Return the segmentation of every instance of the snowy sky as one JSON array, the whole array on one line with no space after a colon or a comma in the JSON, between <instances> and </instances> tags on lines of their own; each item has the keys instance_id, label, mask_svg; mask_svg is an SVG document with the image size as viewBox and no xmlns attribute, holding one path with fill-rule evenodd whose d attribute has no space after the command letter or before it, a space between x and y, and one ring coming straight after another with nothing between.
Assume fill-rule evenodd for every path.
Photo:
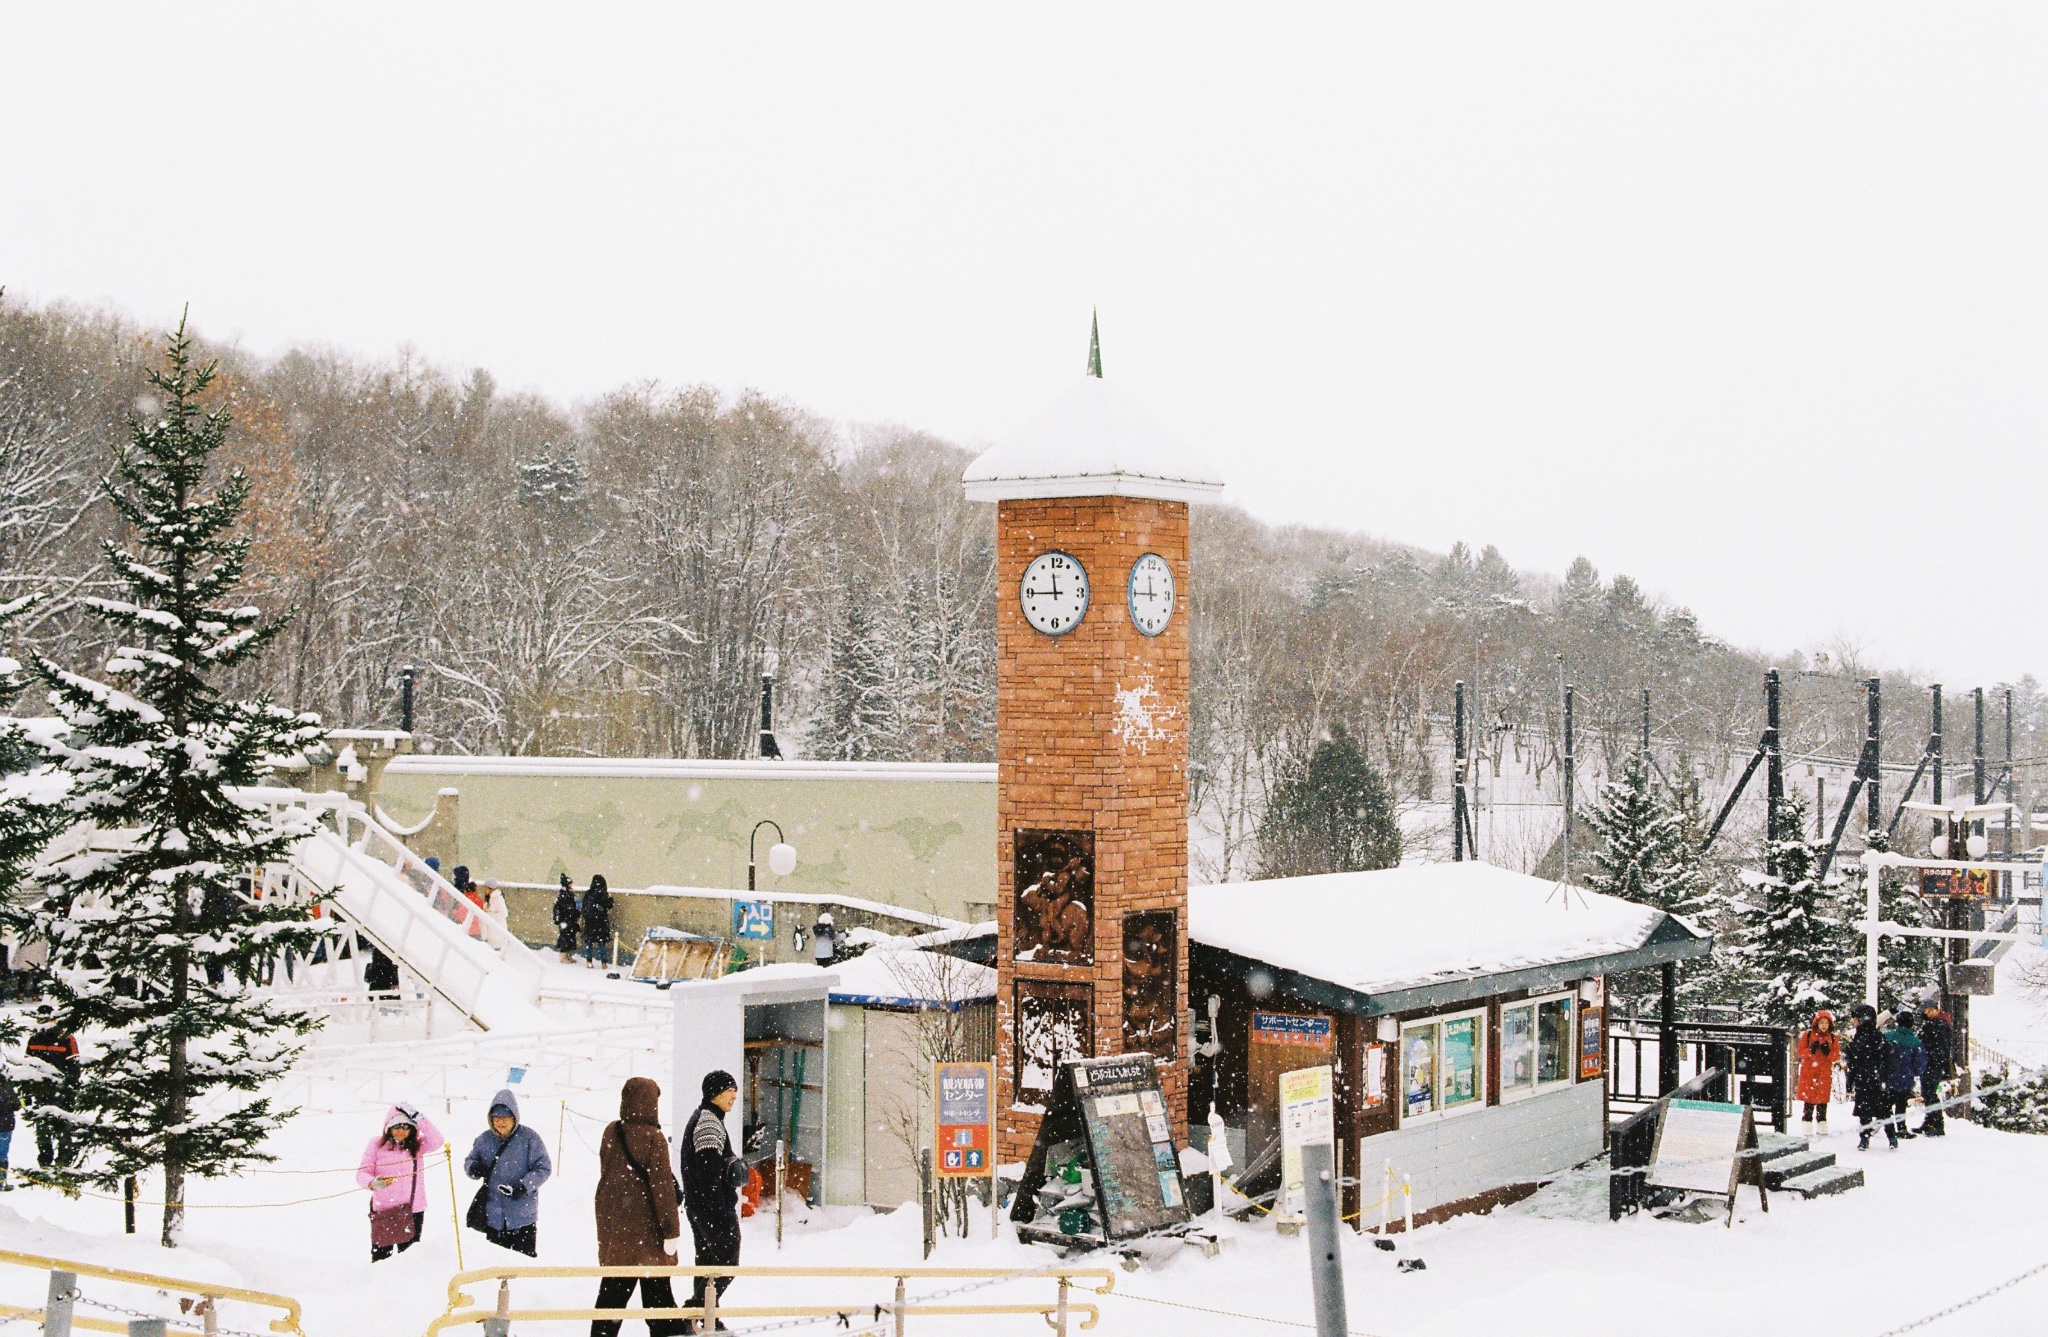
<instances>
[{"instance_id":1,"label":"snowy sky","mask_svg":"<svg viewBox=\"0 0 2048 1337\"><path fill-rule=\"evenodd\" d=\"M378 355L409 341L431 358L571 399L634 378L758 386L839 419L900 421L972 443L998 436L1081 371L1090 307L1102 309L1105 369L1223 468L1233 500L1266 518L1351 527L1430 546L1495 542L1516 565L1560 571L1576 553L1695 608L1709 629L1776 651L1849 637L1874 656L1967 685L2048 669L2048 624L2036 602L2048 221L2048 10L2038 5L1104 6L217 6L59 7L0 4L0 279L18 296L102 301L160 323L188 299L203 330L264 352L311 340Z\"/></svg>"}]
</instances>

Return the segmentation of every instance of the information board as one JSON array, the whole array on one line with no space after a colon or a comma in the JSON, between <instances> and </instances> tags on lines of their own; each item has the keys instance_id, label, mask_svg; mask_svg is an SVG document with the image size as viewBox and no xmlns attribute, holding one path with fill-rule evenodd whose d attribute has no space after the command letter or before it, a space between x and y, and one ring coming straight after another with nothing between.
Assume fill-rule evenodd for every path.
<instances>
[{"instance_id":1,"label":"information board","mask_svg":"<svg viewBox=\"0 0 2048 1337\"><path fill-rule=\"evenodd\" d=\"M1752 1153L1758 1145L1752 1108L1741 1104L1672 1099L1660 1117L1656 1145L1646 1183L1652 1186L1728 1196L1729 1222L1732 1226L1736 1192L1739 1184L1750 1183L1757 1186L1765 1211L1769 1211L1761 1160Z\"/></svg>"},{"instance_id":2,"label":"information board","mask_svg":"<svg viewBox=\"0 0 2048 1337\"><path fill-rule=\"evenodd\" d=\"M1580 1011L1579 1078L1584 1081L1600 1076L1603 1070L1602 1009L1598 1007L1582 1007Z\"/></svg>"},{"instance_id":3,"label":"information board","mask_svg":"<svg viewBox=\"0 0 2048 1337\"><path fill-rule=\"evenodd\" d=\"M941 1178L985 1178L993 1174L993 1113L994 1065L986 1062L938 1062L934 1070L934 1173Z\"/></svg>"},{"instance_id":4,"label":"information board","mask_svg":"<svg viewBox=\"0 0 2048 1337\"><path fill-rule=\"evenodd\" d=\"M1170 1116L1152 1055L1141 1054L1066 1061L1061 1066L1011 1213L1023 1237L1047 1233L1071 1236L1072 1231L1045 1232L1027 1227L1041 1213L1040 1190L1060 1198L1062 1214L1075 1195L1060 1195L1048 1183L1049 1161L1079 1152L1089 1171L1081 1196L1093 1198L1091 1214L1107 1240L1125 1239L1189 1222L1192 1217L1185 1198Z\"/></svg>"},{"instance_id":5,"label":"information board","mask_svg":"<svg viewBox=\"0 0 2048 1337\"><path fill-rule=\"evenodd\" d=\"M1334 1145L1334 1069L1328 1065L1283 1073L1279 1082L1282 1153L1282 1179L1279 1212L1299 1218L1304 1212L1304 1179L1301 1150L1308 1145Z\"/></svg>"}]
</instances>

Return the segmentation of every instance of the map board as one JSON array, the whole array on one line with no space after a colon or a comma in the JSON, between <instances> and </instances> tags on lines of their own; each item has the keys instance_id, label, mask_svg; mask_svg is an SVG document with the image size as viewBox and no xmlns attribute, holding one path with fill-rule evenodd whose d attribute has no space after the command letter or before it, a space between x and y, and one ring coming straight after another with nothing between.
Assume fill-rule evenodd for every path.
<instances>
[{"instance_id":1,"label":"map board","mask_svg":"<svg viewBox=\"0 0 2048 1337\"><path fill-rule=\"evenodd\" d=\"M1095 1190L1094 1217L1107 1240L1126 1239L1190 1221L1169 1114L1152 1055L1134 1055L1063 1062L1055 1079L1052 1097L1017 1194L1012 1219L1025 1224L1037 1215L1036 1196L1047 1180L1049 1155L1060 1145L1078 1146L1091 1172Z\"/></svg>"}]
</instances>

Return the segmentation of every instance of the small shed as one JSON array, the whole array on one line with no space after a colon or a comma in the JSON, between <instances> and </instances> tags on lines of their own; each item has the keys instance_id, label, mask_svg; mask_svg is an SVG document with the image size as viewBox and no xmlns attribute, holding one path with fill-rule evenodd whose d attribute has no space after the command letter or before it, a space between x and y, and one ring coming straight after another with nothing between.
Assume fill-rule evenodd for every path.
<instances>
[{"instance_id":1,"label":"small shed","mask_svg":"<svg viewBox=\"0 0 2048 1337\"><path fill-rule=\"evenodd\" d=\"M1385 1161L1412 1180L1418 1222L1514 1201L1551 1176L1600 1153L1606 1129L1605 982L1609 975L1706 955L1712 939L1659 910L1479 863L1467 862L1198 887L1190 889L1190 1002L1206 1041L1197 1052L1190 1124L1198 1129L1213 1105L1228 1130L1242 1187L1255 1191L1278 1181L1279 1074L1329 1063L1336 1072L1336 1132L1345 1166L1372 1182ZM1361 1205L1356 1188L1347 1191L1347 1213Z\"/></svg>"},{"instance_id":2,"label":"small shed","mask_svg":"<svg viewBox=\"0 0 2048 1337\"><path fill-rule=\"evenodd\" d=\"M676 1123L694 1105L704 1073L721 1068L736 1075L741 1091L729 1124L739 1144L758 1135L789 1142L791 1160L804 1166L791 1180L814 1203L895 1207L918 1197L917 1151L931 1138L929 1072L935 1057L988 1060L993 1054L995 971L970 960L901 945L881 946L829 968L797 963L759 967L717 979L677 982L669 990L674 999Z\"/></svg>"}]
</instances>

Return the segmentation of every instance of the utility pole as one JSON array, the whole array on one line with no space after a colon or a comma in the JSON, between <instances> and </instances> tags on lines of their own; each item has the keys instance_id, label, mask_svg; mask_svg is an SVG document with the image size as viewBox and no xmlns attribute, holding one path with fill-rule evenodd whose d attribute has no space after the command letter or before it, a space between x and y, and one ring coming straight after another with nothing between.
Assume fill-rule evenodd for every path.
<instances>
[{"instance_id":1,"label":"utility pole","mask_svg":"<svg viewBox=\"0 0 2048 1337\"><path fill-rule=\"evenodd\" d=\"M1973 689L1974 740L1972 769L1973 777L1973 802L1978 805L1987 803L1987 774L1984 750L1984 695L1982 687Z\"/></svg>"},{"instance_id":2,"label":"utility pole","mask_svg":"<svg viewBox=\"0 0 2048 1337\"><path fill-rule=\"evenodd\" d=\"M414 725L414 695L417 670L414 666L408 665L400 669L400 727L403 732L412 733Z\"/></svg>"},{"instance_id":3,"label":"utility pole","mask_svg":"<svg viewBox=\"0 0 2048 1337\"><path fill-rule=\"evenodd\" d=\"M1468 767L1466 726L1465 685L1463 681L1454 683L1454 773L1453 814L1453 861L1464 861L1466 856L1465 845Z\"/></svg>"},{"instance_id":4,"label":"utility pole","mask_svg":"<svg viewBox=\"0 0 2048 1337\"><path fill-rule=\"evenodd\" d=\"M1777 669L1773 668L1766 673L1766 723L1764 742L1767 770L1766 875L1776 878L1778 870L1775 845L1779 837L1780 812L1784 801L1784 782L1780 730L1781 724L1780 701L1780 676Z\"/></svg>"},{"instance_id":5,"label":"utility pole","mask_svg":"<svg viewBox=\"0 0 2048 1337\"><path fill-rule=\"evenodd\" d=\"M2004 691L2005 722L2004 745L2005 762L2004 779L2005 800L2010 806L2014 800L2014 704L2012 688ZM2009 860L2014 856L2014 844L2012 810L2009 805L2004 817L2004 853Z\"/></svg>"},{"instance_id":6,"label":"utility pole","mask_svg":"<svg viewBox=\"0 0 2048 1337\"><path fill-rule=\"evenodd\" d=\"M1815 835L1817 839L1825 839L1827 834L1825 786L1825 775L1816 775L1816 799L1814 816L1815 824Z\"/></svg>"},{"instance_id":7,"label":"utility pole","mask_svg":"<svg viewBox=\"0 0 2048 1337\"><path fill-rule=\"evenodd\" d=\"M1867 680L1867 709L1868 761L1866 769L1868 831L1872 833L1865 838L1867 846L1877 839L1876 833L1884 828L1879 785L1881 770L1881 678L1874 676Z\"/></svg>"},{"instance_id":8,"label":"utility pole","mask_svg":"<svg viewBox=\"0 0 2048 1337\"><path fill-rule=\"evenodd\" d=\"M1645 774L1649 773L1652 763L1651 726L1650 693L1648 687L1641 690L1641 751L1642 763Z\"/></svg>"},{"instance_id":9,"label":"utility pole","mask_svg":"<svg viewBox=\"0 0 2048 1337\"><path fill-rule=\"evenodd\" d=\"M1932 800L1937 806L1943 802L1944 789L1943 754L1943 684L1936 683L1931 685L1931 723L1929 749L1932 760L1931 770Z\"/></svg>"},{"instance_id":10,"label":"utility pole","mask_svg":"<svg viewBox=\"0 0 2048 1337\"><path fill-rule=\"evenodd\" d=\"M1575 688L1566 683L1563 696L1564 722L1563 790L1564 812L1563 839L1563 875L1561 879L1565 886L1570 886L1571 866L1571 849L1574 812L1575 761L1574 746L1574 710Z\"/></svg>"}]
</instances>

